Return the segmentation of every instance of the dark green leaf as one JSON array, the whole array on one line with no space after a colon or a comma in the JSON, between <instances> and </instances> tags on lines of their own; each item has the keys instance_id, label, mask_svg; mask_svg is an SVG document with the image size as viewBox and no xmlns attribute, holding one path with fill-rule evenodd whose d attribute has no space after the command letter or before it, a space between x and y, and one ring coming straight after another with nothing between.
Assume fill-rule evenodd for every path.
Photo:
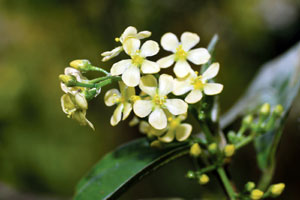
<instances>
[{"instance_id":1,"label":"dark green leaf","mask_svg":"<svg viewBox=\"0 0 300 200\"><path fill-rule=\"evenodd\" d=\"M231 124L239 117L255 110L264 103L267 102L274 106L277 104L283 105L284 109L284 114L277 125L275 129L259 137L255 141L255 146L257 153L257 158L260 169L264 171L268 168L272 167L275 153L281 134L283 125L285 120L294 100L298 93L300 85L300 43L299 43L283 55L264 65L259 72L255 79L253 80L245 94L229 112L224 115L221 120L221 125L223 128Z\"/></svg>"},{"instance_id":2,"label":"dark green leaf","mask_svg":"<svg viewBox=\"0 0 300 200\"><path fill-rule=\"evenodd\" d=\"M129 143L108 154L96 164L86 177L81 180L77 187L77 188L74 200L92 200L115 199L133 183L139 180L152 171L174 159L187 153L188 153L188 144L186 143L177 144L160 150L151 148L147 139L142 138Z\"/></svg>"}]
</instances>

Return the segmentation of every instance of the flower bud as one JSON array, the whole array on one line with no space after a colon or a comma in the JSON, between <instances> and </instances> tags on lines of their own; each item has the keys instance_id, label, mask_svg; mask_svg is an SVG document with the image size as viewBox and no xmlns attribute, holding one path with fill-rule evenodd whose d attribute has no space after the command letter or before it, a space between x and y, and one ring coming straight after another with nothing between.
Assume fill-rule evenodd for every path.
<instances>
[{"instance_id":1,"label":"flower bud","mask_svg":"<svg viewBox=\"0 0 300 200\"><path fill-rule=\"evenodd\" d=\"M281 195L285 187L285 184L283 183L277 183L279 184L275 184L270 187L271 194L273 197L277 197L277 196Z\"/></svg>"},{"instance_id":2,"label":"flower bud","mask_svg":"<svg viewBox=\"0 0 300 200\"><path fill-rule=\"evenodd\" d=\"M202 174L201 176L200 174L199 180L198 180L201 185L207 184L208 183L210 179L209 178L206 174Z\"/></svg>"},{"instance_id":3,"label":"flower bud","mask_svg":"<svg viewBox=\"0 0 300 200\"><path fill-rule=\"evenodd\" d=\"M227 137L230 142L230 143L234 143L234 144L238 142L239 140L239 139L234 131L229 131L229 134L228 132Z\"/></svg>"},{"instance_id":4,"label":"flower bud","mask_svg":"<svg viewBox=\"0 0 300 200\"><path fill-rule=\"evenodd\" d=\"M265 103L261 106L260 110L260 114L264 116L268 116L270 112L270 104L269 103Z\"/></svg>"},{"instance_id":5,"label":"flower bud","mask_svg":"<svg viewBox=\"0 0 300 200\"><path fill-rule=\"evenodd\" d=\"M274 114L277 116L281 116L284 110L283 106L279 104L277 105L276 106L274 110Z\"/></svg>"},{"instance_id":6,"label":"flower bud","mask_svg":"<svg viewBox=\"0 0 300 200\"><path fill-rule=\"evenodd\" d=\"M160 149L161 147L162 149L162 145L160 141L158 140L153 140L155 141L151 142L150 146L154 148Z\"/></svg>"},{"instance_id":7,"label":"flower bud","mask_svg":"<svg viewBox=\"0 0 300 200\"><path fill-rule=\"evenodd\" d=\"M224 149L224 153L226 157L230 157L234 154L235 150L235 146L232 144L228 144L230 145L226 145Z\"/></svg>"},{"instance_id":8,"label":"flower bud","mask_svg":"<svg viewBox=\"0 0 300 200\"><path fill-rule=\"evenodd\" d=\"M191 146L190 151L190 155L194 157L198 157L201 153L201 149L198 143L195 143Z\"/></svg>"},{"instance_id":9,"label":"flower bud","mask_svg":"<svg viewBox=\"0 0 300 200\"><path fill-rule=\"evenodd\" d=\"M91 65L90 61L83 59L81 60L75 60L71 62L70 61L70 66L78 70L83 71L88 71L90 69Z\"/></svg>"},{"instance_id":10,"label":"flower bud","mask_svg":"<svg viewBox=\"0 0 300 200\"><path fill-rule=\"evenodd\" d=\"M249 192L253 190L255 187L256 186L255 183L250 181L251 182L247 182L245 185L245 190Z\"/></svg>"},{"instance_id":11,"label":"flower bud","mask_svg":"<svg viewBox=\"0 0 300 200\"><path fill-rule=\"evenodd\" d=\"M77 82L75 76L70 75L66 75L62 74L58 76L60 77L59 78L66 86L70 87L75 86L76 82Z\"/></svg>"},{"instance_id":12,"label":"flower bud","mask_svg":"<svg viewBox=\"0 0 300 200\"><path fill-rule=\"evenodd\" d=\"M217 151L217 144L215 143L211 143L208 147L208 149L210 153L215 154Z\"/></svg>"},{"instance_id":13,"label":"flower bud","mask_svg":"<svg viewBox=\"0 0 300 200\"><path fill-rule=\"evenodd\" d=\"M252 189L250 196L252 200L258 200L262 198L264 194L264 192L262 192L262 191L258 189L254 189L253 191Z\"/></svg>"},{"instance_id":14,"label":"flower bud","mask_svg":"<svg viewBox=\"0 0 300 200\"><path fill-rule=\"evenodd\" d=\"M253 116L252 115L248 115L244 117L242 123L243 125L249 127L253 121Z\"/></svg>"},{"instance_id":15,"label":"flower bud","mask_svg":"<svg viewBox=\"0 0 300 200\"><path fill-rule=\"evenodd\" d=\"M195 178L195 172L191 171L188 171L186 175L186 177L191 179Z\"/></svg>"}]
</instances>

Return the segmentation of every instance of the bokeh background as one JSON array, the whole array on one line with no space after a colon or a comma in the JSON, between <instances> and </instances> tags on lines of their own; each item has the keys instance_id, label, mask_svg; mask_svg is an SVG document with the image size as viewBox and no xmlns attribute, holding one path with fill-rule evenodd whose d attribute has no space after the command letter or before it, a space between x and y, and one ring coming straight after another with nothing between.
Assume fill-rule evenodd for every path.
<instances>
[{"instance_id":1,"label":"bokeh background","mask_svg":"<svg viewBox=\"0 0 300 200\"><path fill-rule=\"evenodd\" d=\"M213 35L218 32L220 39L216 49L216 58L221 64L221 71L217 81L224 83L225 88L220 98L223 112L229 109L241 94L262 64L284 52L300 40L300 2L296 0L175 0L21 0L0 0L0 199L70 199L79 180L103 155L123 143L141 136L135 128L129 128L126 121L115 127L110 127L109 120L114 108L104 107L103 96L106 87L99 97L90 102L88 117L96 127L95 133L87 127L82 127L65 116L60 107L61 92L57 75L61 74L70 61L80 58L89 59L94 64L109 69L113 62L102 63L100 53L117 46L114 40L129 25L136 26L140 30L149 30L153 33L151 39L158 41L165 32L173 32L179 35L186 30L198 33L201 38L200 46L206 46ZM222 188L216 184L214 178L208 187L202 187L184 178L185 170L192 167L188 159L184 158L161 169L133 187L122 199L136 199L150 197L181 197L190 198L197 197L209 199L222 199ZM288 187L281 199L297 199L299 195L299 175L300 127L299 122L300 102L298 97L288 121L279 149L277 169L274 182L284 181ZM232 171L234 179L241 185L250 180L257 180L258 173L255 163L255 154L252 148L248 146L234 161ZM90 78L97 74L89 74ZM217 197L211 194L221 194Z\"/></svg>"}]
</instances>

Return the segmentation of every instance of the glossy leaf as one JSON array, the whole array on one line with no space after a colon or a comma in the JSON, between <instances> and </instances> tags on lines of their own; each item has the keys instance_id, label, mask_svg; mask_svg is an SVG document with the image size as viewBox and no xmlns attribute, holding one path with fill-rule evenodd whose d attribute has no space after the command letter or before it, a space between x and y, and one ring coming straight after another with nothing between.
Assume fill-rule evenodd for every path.
<instances>
[{"instance_id":1,"label":"glossy leaf","mask_svg":"<svg viewBox=\"0 0 300 200\"><path fill-rule=\"evenodd\" d=\"M245 94L235 105L231 110L222 117L221 121L221 125L223 128L234 122L237 118L249 113L253 112L259 108L263 103L267 102L274 106L280 103L284 108L284 114L277 125L275 129L259 137L255 141L255 148L257 152L258 165L263 172L269 168L273 168L274 158L278 142L279 142L284 122L295 98L299 92L300 82L300 43L299 43L283 55L264 65L258 73L255 79L253 80Z\"/></svg>"},{"instance_id":2,"label":"glossy leaf","mask_svg":"<svg viewBox=\"0 0 300 200\"><path fill-rule=\"evenodd\" d=\"M151 148L147 139L143 138L144 139L139 139L129 143L108 154L95 165L93 169L89 172L87 176L82 179L78 185L74 199L77 200L92 200L115 199L121 195L130 185L139 180L152 171L174 159L187 153L188 153L188 144L186 143L176 144L160 150Z\"/></svg>"}]
</instances>

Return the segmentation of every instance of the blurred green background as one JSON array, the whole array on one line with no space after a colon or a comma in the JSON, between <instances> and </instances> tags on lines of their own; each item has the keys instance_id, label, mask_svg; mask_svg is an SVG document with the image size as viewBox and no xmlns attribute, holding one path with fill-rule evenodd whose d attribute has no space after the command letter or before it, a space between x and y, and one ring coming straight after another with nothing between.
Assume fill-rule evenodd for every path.
<instances>
[{"instance_id":1,"label":"blurred green background","mask_svg":"<svg viewBox=\"0 0 300 200\"><path fill-rule=\"evenodd\" d=\"M126 121L115 127L110 127L109 120L114 108L106 108L103 102L104 89L100 96L91 102L88 112L88 119L92 121L96 128L95 133L87 127L82 127L65 116L60 107L61 92L57 75L61 74L70 61L80 58L89 59L94 64L109 69L113 62L101 63L100 53L117 46L114 40L129 24L141 30L152 30L152 39L158 41L165 32L175 32L178 36L185 31L197 32L201 38L200 46L206 46L213 35L218 32L220 39L216 51L216 59L221 63L221 71L218 80L226 86L220 97L223 113L236 101L262 64L282 53L300 40L300 2L295 0L175 0L16 0L0 0L0 199L42 199L46 196L56 199L67 199L72 196L76 182L106 153L119 145L132 139L141 136L135 128L129 128ZM122 199L134 199L150 197L172 196L189 198L200 197L211 199L221 199L216 197L211 197L212 193L221 193L222 189L213 182L207 187L201 187L195 183L184 179L185 172L192 167L188 159L184 158L163 168L132 188ZM292 109L279 150L275 182L286 182L287 188L281 199L296 199L299 195L299 174L300 128L299 121L300 105L298 96L298 102ZM255 165L255 153L249 146L236 157L230 170L238 184L244 184L249 180L257 180L258 171ZM91 78L97 74L90 74Z\"/></svg>"}]
</instances>

